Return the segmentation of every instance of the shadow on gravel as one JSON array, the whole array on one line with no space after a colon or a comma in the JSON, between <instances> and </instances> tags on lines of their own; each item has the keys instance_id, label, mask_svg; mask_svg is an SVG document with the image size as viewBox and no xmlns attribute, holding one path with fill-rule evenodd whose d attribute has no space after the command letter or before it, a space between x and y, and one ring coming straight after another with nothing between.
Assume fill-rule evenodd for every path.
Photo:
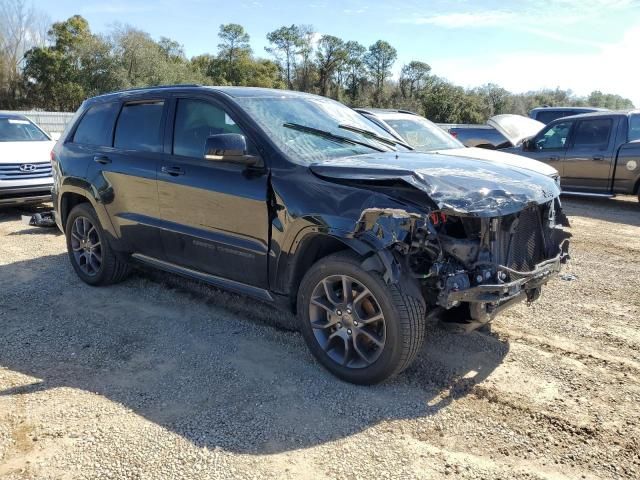
<instances>
[{"instance_id":1,"label":"shadow on gravel","mask_svg":"<svg viewBox=\"0 0 640 480\"><path fill-rule=\"evenodd\" d=\"M397 379L375 387L359 387L341 382L322 369L310 355L295 328L295 318L270 307L170 275L145 271L114 287L94 288L84 285L75 277L64 253L0 267L0 367L34 377L20 385L0 391L1 396L36 395L64 386L99 394L199 446L252 454L273 453L303 448L347 437L384 421L429 417L470 392L499 366L509 350L509 344L490 334L451 335L435 327L428 329L426 342L415 364ZM88 396L86 405L75 406L93 419L87 424L118 421L104 416L95 419L94 401ZM55 398L40 401L55 402L56 408L65 409L64 392L54 392Z\"/></svg>"},{"instance_id":2,"label":"shadow on gravel","mask_svg":"<svg viewBox=\"0 0 640 480\"><path fill-rule=\"evenodd\" d=\"M603 198L577 197L562 197L563 209L568 216L581 216L603 221L612 222L633 226L640 226L640 203L636 197Z\"/></svg>"}]
</instances>

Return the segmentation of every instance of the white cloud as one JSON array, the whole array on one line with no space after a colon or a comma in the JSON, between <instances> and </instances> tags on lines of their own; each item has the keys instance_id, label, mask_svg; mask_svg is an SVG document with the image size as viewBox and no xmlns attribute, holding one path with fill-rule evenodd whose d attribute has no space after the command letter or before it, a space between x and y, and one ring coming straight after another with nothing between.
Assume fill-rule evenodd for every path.
<instances>
[{"instance_id":1,"label":"white cloud","mask_svg":"<svg viewBox=\"0 0 640 480\"><path fill-rule=\"evenodd\" d=\"M507 9L468 8L464 11L451 12L450 10L444 13L436 12L429 15L424 15L417 13L396 18L393 22L420 25L431 25L448 29L474 27L479 28L506 27L510 25L536 28L542 36L556 27L560 32L569 25L580 25L586 21L600 18L604 15L624 11L640 11L640 2L636 0L524 0L512 5Z\"/></svg>"},{"instance_id":2,"label":"white cloud","mask_svg":"<svg viewBox=\"0 0 640 480\"><path fill-rule=\"evenodd\" d=\"M427 24L445 28L482 27L490 27L503 24L513 19L513 14L509 12L499 11L493 12L484 12L470 13L472 12L442 14L427 16L417 16L410 18L400 20L401 23L410 23L418 25L425 25Z\"/></svg>"},{"instance_id":3,"label":"white cloud","mask_svg":"<svg viewBox=\"0 0 640 480\"><path fill-rule=\"evenodd\" d=\"M619 94L632 100L636 106L640 108L640 90L637 85L640 74L640 64L635 61L637 48L640 43L640 25L626 31L622 39L618 42L601 45L588 53L578 54L548 53L513 53L498 55L490 59L474 58L455 58L430 61L434 71L454 82L468 87L475 86L490 82L499 84L514 92L521 92L543 88L569 88L579 95L586 95L595 90Z\"/></svg>"}]
</instances>

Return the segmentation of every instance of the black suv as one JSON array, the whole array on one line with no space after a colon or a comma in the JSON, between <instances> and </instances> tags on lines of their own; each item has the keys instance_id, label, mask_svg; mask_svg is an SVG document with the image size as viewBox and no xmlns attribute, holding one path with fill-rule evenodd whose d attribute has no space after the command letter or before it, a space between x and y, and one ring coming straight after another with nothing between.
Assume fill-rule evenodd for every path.
<instances>
[{"instance_id":1,"label":"black suv","mask_svg":"<svg viewBox=\"0 0 640 480\"><path fill-rule=\"evenodd\" d=\"M304 338L316 358L338 377L361 384L377 383L405 369L415 357L423 341L427 318L442 318L447 324L468 330L487 323L501 309L523 299L536 300L544 283L559 270L567 249L557 185L551 178L528 170L460 157L415 152L356 112L333 100L303 93L252 88L177 86L134 90L104 95L85 101L53 151L54 201L58 226L65 232L70 260L80 279L92 285L106 285L125 279L134 260L296 310Z\"/></svg>"}]
</instances>

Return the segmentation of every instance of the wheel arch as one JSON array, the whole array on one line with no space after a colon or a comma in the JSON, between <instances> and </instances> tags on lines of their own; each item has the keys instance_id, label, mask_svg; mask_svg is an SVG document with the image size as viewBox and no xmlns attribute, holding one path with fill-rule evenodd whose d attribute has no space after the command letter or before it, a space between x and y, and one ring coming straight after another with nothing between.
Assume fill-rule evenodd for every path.
<instances>
[{"instance_id":1,"label":"wheel arch","mask_svg":"<svg viewBox=\"0 0 640 480\"><path fill-rule=\"evenodd\" d=\"M279 287L289 298L291 308L295 311L299 284L306 272L313 264L330 255L340 251L349 250L363 257L372 252L371 248L359 240L326 232L314 231L305 233L297 243L295 250L280 261L278 269L279 273Z\"/></svg>"},{"instance_id":2,"label":"wheel arch","mask_svg":"<svg viewBox=\"0 0 640 480\"><path fill-rule=\"evenodd\" d=\"M66 224L69 214L74 207L82 203L86 203L93 204L90 200L86 195L79 193L75 191L67 191L62 194L60 198L60 204L58 213L60 217L61 223L64 229Z\"/></svg>"}]
</instances>

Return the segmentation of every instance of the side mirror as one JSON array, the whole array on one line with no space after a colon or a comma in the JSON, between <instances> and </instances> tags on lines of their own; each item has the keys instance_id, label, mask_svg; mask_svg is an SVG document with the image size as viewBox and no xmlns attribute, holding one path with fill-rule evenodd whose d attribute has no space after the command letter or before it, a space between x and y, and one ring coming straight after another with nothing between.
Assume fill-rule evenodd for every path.
<instances>
[{"instance_id":1,"label":"side mirror","mask_svg":"<svg viewBox=\"0 0 640 480\"><path fill-rule=\"evenodd\" d=\"M204 152L204 158L208 160L235 163L250 166L256 165L259 161L259 157L254 156L247 154L247 148L246 139L244 135L233 133L227 134L220 134L209 136L206 141Z\"/></svg>"},{"instance_id":2,"label":"side mirror","mask_svg":"<svg viewBox=\"0 0 640 480\"><path fill-rule=\"evenodd\" d=\"M525 140L524 141L522 145L523 151L535 151L536 149L536 145L533 138L529 138Z\"/></svg>"}]
</instances>

